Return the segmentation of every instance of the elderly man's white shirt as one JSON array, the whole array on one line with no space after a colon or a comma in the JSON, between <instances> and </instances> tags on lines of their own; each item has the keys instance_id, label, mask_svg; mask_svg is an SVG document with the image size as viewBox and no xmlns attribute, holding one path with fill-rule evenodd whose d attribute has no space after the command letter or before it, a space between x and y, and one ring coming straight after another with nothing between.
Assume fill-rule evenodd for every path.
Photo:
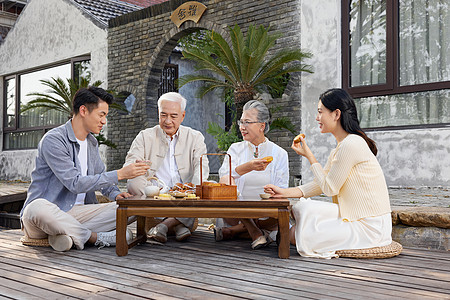
<instances>
[{"instance_id":1,"label":"elderly man's white shirt","mask_svg":"<svg viewBox=\"0 0 450 300\"><path fill-rule=\"evenodd\" d=\"M169 145L167 153L162 164L155 174L157 178L161 180L171 187L177 183L182 182L180 175L179 175L177 163L174 155L175 151L175 147L177 143L178 139L178 132L171 137L166 134L166 139Z\"/></svg>"}]
</instances>

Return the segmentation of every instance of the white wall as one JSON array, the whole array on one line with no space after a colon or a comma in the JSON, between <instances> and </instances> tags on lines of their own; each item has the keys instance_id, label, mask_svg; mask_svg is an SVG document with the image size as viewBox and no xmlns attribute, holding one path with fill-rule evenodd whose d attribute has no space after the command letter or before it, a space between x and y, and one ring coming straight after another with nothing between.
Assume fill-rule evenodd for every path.
<instances>
[{"instance_id":1,"label":"white wall","mask_svg":"<svg viewBox=\"0 0 450 300\"><path fill-rule=\"evenodd\" d=\"M310 147L320 163L325 164L327 158L330 151L335 145L335 140L333 136L320 134L319 128L315 119L317 111L318 97L324 91L330 88L341 86L340 51L340 45L338 40L340 35L340 1L335 0L309 1L302 0L301 9L301 41L302 49L311 52L314 56L307 62L313 66L314 73L310 74L302 73L301 91L302 107L301 112L302 122L301 126ZM308 182L313 179L312 173L309 169L310 165L306 159L302 159L302 183Z\"/></svg>"},{"instance_id":2,"label":"white wall","mask_svg":"<svg viewBox=\"0 0 450 300\"><path fill-rule=\"evenodd\" d=\"M78 56L91 54L92 80L101 80L105 82L102 87L106 88L107 74L107 28L101 28L90 19L69 0L30 0L18 19L14 27L0 47L0 81L3 82L3 76L51 64ZM25 151L10 151L0 152L0 161L5 163L0 164L0 179L29 179L31 171L34 167L34 160L37 150ZM0 102L3 113L3 92L0 92ZM1 133L0 139L4 138Z\"/></svg>"},{"instance_id":3,"label":"white wall","mask_svg":"<svg viewBox=\"0 0 450 300\"><path fill-rule=\"evenodd\" d=\"M308 1L302 0L301 5L301 47L312 52L314 56L309 62L314 68L315 73L302 76L301 92L302 96L302 130L306 134L309 145L320 163L325 164L330 150L336 146L335 139L329 134L324 135L320 134L315 118L317 110L318 96L327 89L342 86L341 73L341 2L336 0ZM368 136L375 140L379 150L378 159L384 172L388 186L416 187L421 186L450 186L450 128L440 128L438 129L423 129L368 132ZM302 179L304 183L313 179L308 160L302 159Z\"/></svg>"}]
</instances>

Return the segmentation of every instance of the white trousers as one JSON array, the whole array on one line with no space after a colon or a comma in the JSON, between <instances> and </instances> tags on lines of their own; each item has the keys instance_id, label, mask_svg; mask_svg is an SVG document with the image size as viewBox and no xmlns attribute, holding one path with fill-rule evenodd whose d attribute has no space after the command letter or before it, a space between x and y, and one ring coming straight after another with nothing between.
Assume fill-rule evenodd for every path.
<instances>
[{"instance_id":1,"label":"white trousers","mask_svg":"<svg viewBox=\"0 0 450 300\"><path fill-rule=\"evenodd\" d=\"M30 238L37 239L45 238L49 235L58 235L65 234L71 237L77 249L83 249L85 244L89 239L92 232L107 232L115 229L116 225L116 216L117 204L113 202L102 204L76 205L67 212L62 211L58 206L44 199L36 199L25 207L21 220L23 233Z\"/></svg>"}]
</instances>

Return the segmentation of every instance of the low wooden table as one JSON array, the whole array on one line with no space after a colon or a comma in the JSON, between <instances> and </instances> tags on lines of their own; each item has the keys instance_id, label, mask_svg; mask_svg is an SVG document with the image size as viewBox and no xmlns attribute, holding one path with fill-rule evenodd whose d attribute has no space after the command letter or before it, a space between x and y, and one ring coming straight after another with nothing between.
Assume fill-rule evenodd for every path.
<instances>
[{"instance_id":1,"label":"low wooden table","mask_svg":"<svg viewBox=\"0 0 450 300\"><path fill-rule=\"evenodd\" d=\"M288 210L289 204L289 199L272 199L268 200L254 199L237 199L223 200L197 199L156 200L142 196L137 196L124 199L117 200L118 207L117 211L116 230L116 252L118 256L124 256L128 254L128 250L139 243L145 243L147 238L147 234L144 229L145 225L145 217L188 217L211 218L259 218L270 217L278 220L278 227L280 239L278 249L278 256L281 258L289 258L289 214ZM137 216L137 236L129 245L126 240L126 233L127 221L129 216Z\"/></svg>"}]
</instances>

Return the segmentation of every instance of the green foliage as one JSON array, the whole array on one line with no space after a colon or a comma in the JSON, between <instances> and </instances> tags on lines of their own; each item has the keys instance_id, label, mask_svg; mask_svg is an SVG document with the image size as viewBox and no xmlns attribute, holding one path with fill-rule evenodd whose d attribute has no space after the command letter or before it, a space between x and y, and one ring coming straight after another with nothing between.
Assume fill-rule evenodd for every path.
<instances>
[{"instance_id":1,"label":"green foliage","mask_svg":"<svg viewBox=\"0 0 450 300\"><path fill-rule=\"evenodd\" d=\"M77 91L82 88L86 88L89 86L94 86L99 87L102 83L102 81L96 81L91 84L88 78L81 77L79 81L76 81L70 78L65 81L59 77L56 78L52 77L50 81L45 79L39 81L44 85L48 87L49 89L43 93L39 92L33 92L26 95L29 96L35 96L35 98L31 100L25 105L21 107L21 113L31 110L42 108L49 110L55 110L63 113L67 115L69 120L73 114L73 99ZM93 135L97 138L99 145L103 144L116 149L116 145L112 142L106 139L102 132L97 135ZM114 102L108 107L122 111L127 111L125 107L121 104ZM115 91L107 90L116 98L120 98Z\"/></svg>"},{"instance_id":2,"label":"green foliage","mask_svg":"<svg viewBox=\"0 0 450 300\"><path fill-rule=\"evenodd\" d=\"M178 40L178 42L177 46L183 49L195 47L199 49L205 49L211 47L210 30L207 30L203 29L194 32L183 37Z\"/></svg>"},{"instance_id":3,"label":"green foliage","mask_svg":"<svg viewBox=\"0 0 450 300\"><path fill-rule=\"evenodd\" d=\"M296 133L295 127L293 123L286 117L280 117L282 118L278 118L274 119L270 125L269 133L275 130L280 130L284 129L289 131L295 135Z\"/></svg>"},{"instance_id":4,"label":"green foliage","mask_svg":"<svg viewBox=\"0 0 450 300\"><path fill-rule=\"evenodd\" d=\"M208 122L208 126L207 133L211 134L217 141L218 150L227 151L228 149L233 143L241 141L241 140L236 134L236 130L231 130L227 131L221 127L220 126L220 125L214 122ZM233 127L236 126L233 123Z\"/></svg>"},{"instance_id":5,"label":"green foliage","mask_svg":"<svg viewBox=\"0 0 450 300\"><path fill-rule=\"evenodd\" d=\"M272 98L281 98L284 92L286 87L290 80L290 74L285 74L283 75L278 77L274 79L276 82L276 87L268 86L268 91L270 94Z\"/></svg>"},{"instance_id":6,"label":"green foliage","mask_svg":"<svg viewBox=\"0 0 450 300\"><path fill-rule=\"evenodd\" d=\"M114 149L118 148L116 147L118 146L111 141L107 139L106 138L101 131L99 134L93 136L97 137L96 138L100 146L101 145L103 144Z\"/></svg>"}]
</instances>

